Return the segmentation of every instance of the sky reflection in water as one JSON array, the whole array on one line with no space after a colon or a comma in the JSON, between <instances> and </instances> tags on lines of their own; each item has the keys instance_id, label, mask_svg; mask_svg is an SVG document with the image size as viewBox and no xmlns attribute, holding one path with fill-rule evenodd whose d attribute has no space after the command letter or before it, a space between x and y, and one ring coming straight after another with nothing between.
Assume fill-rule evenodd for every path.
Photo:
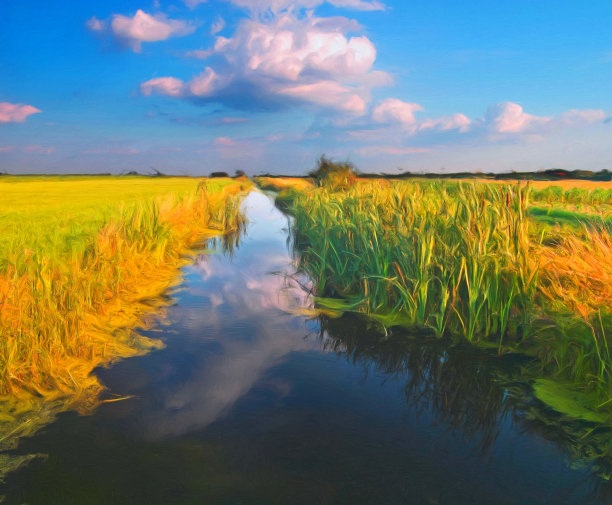
<instances>
[{"instance_id":1,"label":"sky reflection in water","mask_svg":"<svg viewBox=\"0 0 612 505\"><path fill-rule=\"evenodd\" d=\"M185 282L168 314L169 324L155 329L151 335L164 338L167 348L142 357L125 360L97 372L113 394L133 395L133 399L103 405L89 418L66 412L37 436L23 442L18 451L48 455L7 477L6 503L87 503L336 504L582 504L593 503L588 472L568 470L559 447L530 432L529 425L508 412L504 393L482 370L484 365L461 353L451 356L458 366L436 368L446 350L391 338L382 345L361 319L311 321L295 312L310 303L302 290L287 288L286 274L293 274L287 242L287 220L264 194L254 192L244 202L251 222L234 255L204 253L185 269Z\"/></svg>"}]
</instances>

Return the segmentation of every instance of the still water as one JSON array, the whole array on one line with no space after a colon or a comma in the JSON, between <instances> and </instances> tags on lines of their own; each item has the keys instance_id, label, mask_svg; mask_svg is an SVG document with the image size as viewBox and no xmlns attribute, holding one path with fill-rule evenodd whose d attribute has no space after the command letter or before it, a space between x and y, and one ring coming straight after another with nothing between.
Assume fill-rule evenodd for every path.
<instances>
[{"instance_id":1,"label":"still water","mask_svg":"<svg viewBox=\"0 0 612 505\"><path fill-rule=\"evenodd\" d=\"M31 439L24 439L15 453L42 455L7 477L3 493L8 504L259 504L457 504L569 504L576 505L602 502L601 492L588 469L570 469L563 445L527 419L489 372L490 365L461 347L449 352L442 344L395 333L383 335L365 321L347 316L340 319L312 318L299 309L309 307L308 296L286 277L293 274L287 219L266 195L254 191L244 203L250 225L234 252L203 252L184 271L184 282L165 318L149 335L163 339L166 348L95 371L112 394L131 398L101 405L93 415L83 416L67 411ZM519 363L501 361L494 364L496 378Z\"/></svg>"}]
</instances>

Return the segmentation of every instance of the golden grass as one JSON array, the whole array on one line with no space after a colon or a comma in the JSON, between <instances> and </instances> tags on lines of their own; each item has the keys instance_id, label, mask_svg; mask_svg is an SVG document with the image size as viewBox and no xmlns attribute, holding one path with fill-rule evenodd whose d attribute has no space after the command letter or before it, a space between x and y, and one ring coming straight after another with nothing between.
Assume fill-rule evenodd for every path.
<instances>
[{"instance_id":1,"label":"golden grass","mask_svg":"<svg viewBox=\"0 0 612 505\"><path fill-rule=\"evenodd\" d=\"M571 234L564 234L557 245L553 247L540 247L537 254L540 264L541 292L553 302L562 304L581 315L587 320L591 314L601 309L609 309L612 305L612 238L607 231L592 231L586 230L583 236Z\"/></svg>"},{"instance_id":2,"label":"golden grass","mask_svg":"<svg viewBox=\"0 0 612 505\"><path fill-rule=\"evenodd\" d=\"M178 270L191 246L204 238L238 229L243 222L238 207L240 196L251 186L247 179L205 181L192 179L100 178L44 179L3 181L2 226L13 231L0 250L4 263L0 276L0 423L12 427L26 412L44 409L44 405L60 402L62 408L74 408L85 411L96 405L101 386L90 371L115 359L145 352L161 343L140 337L132 329L147 322L142 319L166 303L160 297L177 279ZM24 223L20 230L13 226L20 220ZM34 201L40 197L40 208Z\"/></svg>"},{"instance_id":3,"label":"golden grass","mask_svg":"<svg viewBox=\"0 0 612 505\"><path fill-rule=\"evenodd\" d=\"M305 191L315 188L312 179L299 177L294 178L290 177L256 177L257 184L264 189L269 189L277 191L281 191L287 189L293 189L299 191Z\"/></svg>"},{"instance_id":4,"label":"golden grass","mask_svg":"<svg viewBox=\"0 0 612 505\"><path fill-rule=\"evenodd\" d=\"M575 188L580 189L592 190L597 189L612 189L612 181L591 181L585 180L571 179L569 180L553 180L549 181L533 180L529 181L525 180L517 181L523 184L529 184L535 189L542 189L556 186L566 190ZM487 179L475 179L477 182L495 184L516 184L517 180L505 180L501 179L497 180ZM462 181L467 182L471 181L467 179Z\"/></svg>"},{"instance_id":5,"label":"golden grass","mask_svg":"<svg viewBox=\"0 0 612 505\"><path fill-rule=\"evenodd\" d=\"M182 198L196 191L199 180L191 178L168 177L160 178L142 177L72 176L21 177L14 176L2 176L0 180L0 270L6 268L11 254L13 262L26 250L50 258L65 255L70 252L82 250L94 234L106 223L137 205L153 201L161 196Z\"/></svg>"}]
</instances>

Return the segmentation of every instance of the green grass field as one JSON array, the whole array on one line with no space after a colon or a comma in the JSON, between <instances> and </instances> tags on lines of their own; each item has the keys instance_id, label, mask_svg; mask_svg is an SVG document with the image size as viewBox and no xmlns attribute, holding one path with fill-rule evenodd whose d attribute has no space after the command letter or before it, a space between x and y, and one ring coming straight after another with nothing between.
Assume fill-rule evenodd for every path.
<instances>
[{"instance_id":1,"label":"green grass field","mask_svg":"<svg viewBox=\"0 0 612 505\"><path fill-rule=\"evenodd\" d=\"M25 252L52 258L83 250L97 232L107 223L138 205L165 197L180 199L195 193L200 180L194 178L166 177L161 178L130 176L115 177L98 176L4 176L0 178L0 270L5 270L10 262L18 262ZM207 182L212 192L232 183L230 179L214 179Z\"/></svg>"}]
</instances>

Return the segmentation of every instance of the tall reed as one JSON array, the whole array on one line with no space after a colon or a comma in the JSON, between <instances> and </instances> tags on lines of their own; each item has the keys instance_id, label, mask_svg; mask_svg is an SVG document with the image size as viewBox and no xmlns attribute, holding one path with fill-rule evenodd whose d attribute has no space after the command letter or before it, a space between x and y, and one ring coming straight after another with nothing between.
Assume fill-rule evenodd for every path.
<instances>
[{"instance_id":1,"label":"tall reed","mask_svg":"<svg viewBox=\"0 0 612 505\"><path fill-rule=\"evenodd\" d=\"M313 279L318 305L326 310L356 311L372 315L385 323L425 328L435 335L462 339L484 346L495 346L499 352L520 352L537 357L542 377L553 377L565 386L555 389L554 395L542 392L541 399L564 413L587 412L574 406L576 397L590 409L585 419L608 419L612 425L612 346L609 341L612 334L612 242L608 228L588 222L579 227L559 224L548 225L532 217L530 202L532 187L522 184L492 184L455 181L359 181L346 189L337 191L330 187L284 190L278 195L278 204L292 215L297 264Z\"/></svg>"},{"instance_id":2,"label":"tall reed","mask_svg":"<svg viewBox=\"0 0 612 505\"><path fill-rule=\"evenodd\" d=\"M429 328L440 336L446 333L459 334L471 342L493 338L500 343L508 333L519 338L527 329L536 290L537 264L532 255L527 208L529 191L522 185L505 186L465 183L446 184L441 182L400 182L382 187L380 182L359 182L342 193L325 188L305 193L294 193L290 208L301 253L301 265L313 278L322 296L346 298L363 312L391 314L403 319L409 324Z\"/></svg>"}]
</instances>

